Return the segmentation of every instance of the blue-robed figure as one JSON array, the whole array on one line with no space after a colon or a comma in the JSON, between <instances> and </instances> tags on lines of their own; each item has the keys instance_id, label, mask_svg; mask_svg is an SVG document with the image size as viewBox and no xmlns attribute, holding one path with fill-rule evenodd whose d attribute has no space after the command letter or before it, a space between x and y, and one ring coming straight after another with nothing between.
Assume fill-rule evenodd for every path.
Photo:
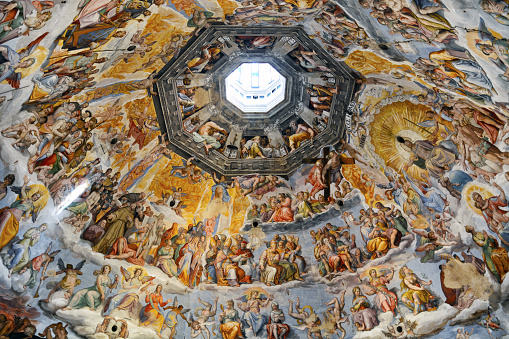
<instances>
[{"instance_id":1,"label":"blue-robed figure","mask_svg":"<svg viewBox=\"0 0 509 339\"><path fill-rule=\"evenodd\" d=\"M30 58L23 61L22 60L32 54L42 40L48 33L48 31L32 42L25 48L18 52L17 52L7 45L0 45L0 83L6 80L12 88L20 88L21 74L15 71L18 69L31 67L35 62L35 58Z\"/></svg>"},{"instance_id":2,"label":"blue-robed figure","mask_svg":"<svg viewBox=\"0 0 509 339\"><path fill-rule=\"evenodd\" d=\"M260 309L266 307L273 300L272 296L268 297L264 294L256 290L251 290L248 295L246 294L241 297L243 298L237 299L243 301L242 303L238 303L239 308L244 312L242 317L242 321L246 328L250 328L253 332L255 336L264 328L267 323L266 318L260 314Z\"/></svg>"},{"instance_id":3,"label":"blue-robed figure","mask_svg":"<svg viewBox=\"0 0 509 339\"><path fill-rule=\"evenodd\" d=\"M440 213L443 213L446 207L446 199L440 191L433 187L429 188L423 187L421 188L427 193L423 193L419 184L415 182L412 178L410 178L406 172L403 172L405 178L419 197L425 207L430 208Z\"/></svg>"}]
</instances>

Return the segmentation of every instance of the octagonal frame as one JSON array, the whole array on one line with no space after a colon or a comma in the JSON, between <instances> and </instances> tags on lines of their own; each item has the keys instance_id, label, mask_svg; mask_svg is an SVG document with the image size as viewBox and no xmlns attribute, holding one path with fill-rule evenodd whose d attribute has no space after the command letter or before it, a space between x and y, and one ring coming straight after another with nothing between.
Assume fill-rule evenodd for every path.
<instances>
[{"instance_id":1,"label":"octagonal frame","mask_svg":"<svg viewBox=\"0 0 509 339\"><path fill-rule=\"evenodd\" d=\"M343 63L335 60L319 45L311 39L301 27L286 27L274 26L246 27L213 25L197 37L191 38L178 56L165 65L157 75L158 80L153 89L159 94L153 97L161 132L169 142L169 148L184 158L195 156L196 165L209 172L214 171L229 178L255 173L288 177L300 167L304 158L318 157L323 146L339 147L339 139L345 135L347 119L347 109L356 103L351 102L356 86L356 73ZM340 89L338 93L334 95L330 111L329 121L325 129L314 138L313 142L305 141L293 152L279 158L259 159L232 159L213 149L208 156L202 147L193 141L192 134L187 132L184 128L177 95L178 79L186 69L188 60L194 57L198 49L217 40L229 41L233 36L276 36L278 40L288 45L300 44L315 51L317 56L330 70L330 74ZM280 104L287 114L274 119L274 113L266 117L267 129L276 128L302 110L305 96L304 87L307 83L305 77L300 73L299 82L294 81L301 90L288 98L293 102L289 106ZM266 53L248 52L231 53L224 56L213 65L206 86L214 86L218 79L211 76L222 67L227 67L234 57L247 56L252 63L256 54L263 55L265 61L269 56L294 68L296 72L302 72L285 53L277 55L274 51ZM225 119L239 117L226 104L219 108L212 105L208 109L211 115L221 114Z\"/></svg>"}]
</instances>

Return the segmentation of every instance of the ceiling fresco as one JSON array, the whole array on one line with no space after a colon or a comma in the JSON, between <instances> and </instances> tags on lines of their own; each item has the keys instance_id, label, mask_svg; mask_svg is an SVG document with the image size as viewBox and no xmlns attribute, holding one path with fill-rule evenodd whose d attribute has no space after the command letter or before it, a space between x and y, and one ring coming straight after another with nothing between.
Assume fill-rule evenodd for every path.
<instances>
[{"instance_id":1,"label":"ceiling fresco","mask_svg":"<svg viewBox=\"0 0 509 339\"><path fill-rule=\"evenodd\" d=\"M402 338L509 338L509 200L509 85L509 1L503 0L79 0L0 0L0 338L139 338L267 339Z\"/></svg>"}]
</instances>

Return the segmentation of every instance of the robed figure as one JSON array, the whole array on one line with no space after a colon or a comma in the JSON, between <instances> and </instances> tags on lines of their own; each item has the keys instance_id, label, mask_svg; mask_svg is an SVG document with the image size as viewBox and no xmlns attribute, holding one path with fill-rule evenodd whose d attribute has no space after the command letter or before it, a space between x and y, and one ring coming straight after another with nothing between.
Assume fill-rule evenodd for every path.
<instances>
[{"instance_id":1,"label":"robed figure","mask_svg":"<svg viewBox=\"0 0 509 339\"><path fill-rule=\"evenodd\" d=\"M109 247L119 238L124 236L126 231L134 225L133 221L134 219L134 212L131 206L125 206L112 213L108 215L107 219L109 223L109 225L103 236L92 248L94 251L106 254Z\"/></svg>"}]
</instances>

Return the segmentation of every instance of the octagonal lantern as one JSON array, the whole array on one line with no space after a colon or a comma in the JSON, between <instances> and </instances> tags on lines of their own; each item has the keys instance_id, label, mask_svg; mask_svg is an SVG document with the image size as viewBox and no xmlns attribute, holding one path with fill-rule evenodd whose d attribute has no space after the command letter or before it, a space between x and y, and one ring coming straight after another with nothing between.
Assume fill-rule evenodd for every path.
<instances>
[{"instance_id":1,"label":"octagonal lantern","mask_svg":"<svg viewBox=\"0 0 509 339\"><path fill-rule=\"evenodd\" d=\"M286 79L275 69L268 63L243 63L225 78L225 89L226 99L233 104L243 112L257 113L256 112L266 113L280 103L285 99L285 91Z\"/></svg>"},{"instance_id":2,"label":"octagonal lantern","mask_svg":"<svg viewBox=\"0 0 509 339\"><path fill-rule=\"evenodd\" d=\"M161 132L168 139L171 150L185 158L194 157L194 164L207 171L221 174L228 178L255 173L288 177L303 164L318 156L323 146L338 146L346 131L347 109L351 103L355 87L356 74L344 63L336 61L299 27L264 26L260 27L242 27L213 25L198 36L191 38L178 56L171 60L158 74L154 89L157 93L154 100Z\"/></svg>"}]
</instances>

